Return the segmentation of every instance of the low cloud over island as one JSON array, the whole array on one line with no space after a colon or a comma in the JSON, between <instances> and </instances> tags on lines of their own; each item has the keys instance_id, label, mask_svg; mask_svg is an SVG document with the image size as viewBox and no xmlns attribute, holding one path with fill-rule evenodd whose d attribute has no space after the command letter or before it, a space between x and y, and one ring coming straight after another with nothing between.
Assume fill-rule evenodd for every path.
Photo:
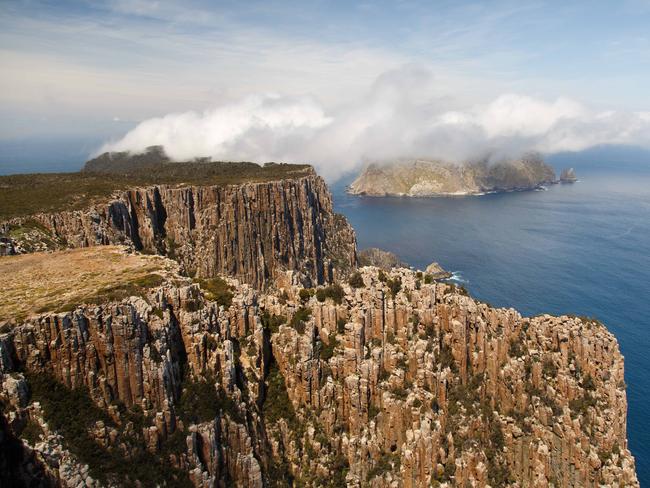
<instances>
[{"instance_id":1,"label":"low cloud over island","mask_svg":"<svg viewBox=\"0 0 650 488\"><path fill-rule=\"evenodd\" d=\"M547 154L565 151L578 151L604 144L647 146L650 139L650 112L598 111L567 97L551 100L513 93L504 94L487 103L467 106L451 97L440 96L435 89L436 78L428 71L416 66L408 66L403 69L385 73L376 80L363 96L350 103L331 108L308 96L253 95L235 102L207 109L202 112L192 111L171 114L142 121L122 138L103 145L98 152L111 151L143 152L148 146L162 145L172 160L184 161L198 157L210 157L215 160L308 162L314 164L319 172L329 179L335 179L371 160L419 157L460 161L487 156L498 159L518 156L523 152L533 150Z\"/></svg>"}]
</instances>

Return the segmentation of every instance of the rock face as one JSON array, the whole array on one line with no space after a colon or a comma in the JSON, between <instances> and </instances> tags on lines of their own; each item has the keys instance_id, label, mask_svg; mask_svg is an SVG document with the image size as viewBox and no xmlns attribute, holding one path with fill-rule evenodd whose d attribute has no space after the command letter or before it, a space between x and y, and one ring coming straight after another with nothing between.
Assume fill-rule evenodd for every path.
<instances>
[{"instance_id":1,"label":"rock face","mask_svg":"<svg viewBox=\"0 0 650 488\"><path fill-rule=\"evenodd\" d=\"M131 244L137 251L164 254L179 261L188 274L206 277L224 274L236 277L259 288L267 286L278 276L288 270L300 271L299 278L307 284L318 284L336 279L336 273L343 274L356 265L356 252L354 232L344 217L333 213L331 196L323 180L313 175L290 180L223 186L188 187L158 186L131 189L116 195L112 201L81 211L68 211L52 214L39 214L6 222L0 226L4 241L0 247L0 255L64 247L79 247L109 244Z\"/></svg>"},{"instance_id":2,"label":"rock face","mask_svg":"<svg viewBox=\"0 0 650 488\"><path fill-rule=\"evenodd\" d=\"M499 163L477 162L458 164L427 160L415 160L401 161L385 164L369 164L348 188L349 193L361 195L380 196L436 196L469 195L491 192L528 190L537 188L542 185L554 183L556 179L554 170L543 161L541 157L533 154L514 161Z\"/></svg>"},{"instance_id":3,"label":"rock face","mask_svg":"<svg viewBox=\"0 0 650 488\"><path fill-rule=\"evenodd\" d=\"M442 283L422 284L414 271L399 268L384 274L368 266L359 270L365 285L356 289L344 284L340 298L299 298L300 287L288 285L270 294L232 281L236 292L229 307L207 301L196 285L165 285L140 298L34 317L0 337L3 414L11 433L23 436L27 425L37 425L39 434L24 441L32 462L64 486L102 486L127 483L144 468L134 466L125 474L85 452L90 441L106 456L139 456L153 466L172 465L167 482L177 486L183 479L195 486L221 486L233 481L239 486L324 486L421 487L441 484L449 486L638 486L633 459L627 447L623 360L614 337L600 324L586 319L544 316L525 318L512 309L494 309L467 296L462 289ZM55 383L84 394L106 417L89 418L85 444L56 430L56 405L39 384L49 375ZM34 385L31 399L19 393Z\"/></svg>"},{"instance_id":4,"label":"rock face","mask_svg":"<svg viewBox=\"0 0 650 488\"><path fill-rule=\"evenodd\" d=\"M560 178L560 182L563 183L574 183L577 181L577 177L573 168L566 168L562 170Z\"/></svg>"}]
</instances>

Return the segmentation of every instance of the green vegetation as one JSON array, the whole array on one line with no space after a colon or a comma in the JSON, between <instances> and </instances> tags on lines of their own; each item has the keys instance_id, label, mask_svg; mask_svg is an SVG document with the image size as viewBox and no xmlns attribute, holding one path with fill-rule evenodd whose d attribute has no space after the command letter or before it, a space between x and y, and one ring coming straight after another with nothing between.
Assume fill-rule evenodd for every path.
<instances>
[{"instance_id":1,"label":"green vegetation","mask_svg":"<svg viewBox=\"0 0 650 488\"><path fill-rule=\"evenodd\" d=\"M39 442L40 437L43 433L43 431L39 424L35 421L31 419L28 419L24 428L20 435L20 437L26 440L32 446Z\"/></svg>"},{"instance_id":2,"label":"green vegetation","mask_svg":"<svg viewBox=\"0 0 650 488\"><path fill-rule=\"evenodd\" d=\"M343 334L345 331L345 326L347 323L346 319L342 318L338 318L337 321L337 331L339 334Z\"/></svg>"},{"instance_id":3,"label":"green vegetation","mask_svg":"<svg viewBox=\"0 0 650 488\"><path fill-rule=\"evenodd\" d=\"M424 283L427 284L432 284L434 280L432 275L430 274L425 274L424 279Z\"/></svg>"},{"instance_id":4,"label":"green vegetation","mask_svg":"<svg viewBox=\"0 0 650 488\"><path fill-rule=\"evenodd\" d=\"M457 371L457 366L453 356L453 354L450 346L444 343L441 346L438 361L440 364L442 369L449 367L453 372Z\"/></svg>"},{"instance_id":5,"label":"green vegetation","mask_svg":"<svg viewBox=\"0 0 650 488\"><path fill-rule=\"evenodd\" d=\"M557 367L554 362L550 359L546 359L543 363L542 370L543 375L546 376L550 377L554 377L556 376L558 371Z\"/></svg>"},{"instance_id":6,"label":"green vegetation","mask_svg":"<svg viewBox=\"0 0 650 488\"><path fill-rule=\"evenodd\" d=\"M365 285L362 275L358 271L351 274L348 281L350 285L354 288L363 288Z\"/></svg>"},{"instance_id":7,"label":"green vegetation","mask_svg":"<svg viewBox=\"0 0 650 488\"><path fill-rule=\"evenodd\" d=\"M158 164L150 167L125 170L119 173L97 173L89 172L67 173L43 173L0 176L0 221L41 212L56 212L66 210L83 209L94 203L105 202L117 191L139 186L160 185L215 185L220 186L250 182L265 182L308 175L311 170L309 165L267 164L262 166L252 163L188 162Z\"/></svg>"},{"instance_id":8,"label":"green vegetation","mask_svg":"<svg viewBox=\"0 0 650 488\"><path fill-rule=\"evenodd\" d=\"M267 311L265 311L261 318L263 328L268 330L272 333L278 332L280 325L286 323L286 317L273 314L271 314Z\"/></svg>"},{"instance_id":9,"label":"green vegetation","mask_svg":"<svg viewBox=\"0 0 650 488\"><path fill-rule=\"evenodd\" d=\"M305 329L305 322L308 321L311 315L311 309L304 307L300 307L294 314L289 323L289 325L295 329L300 333L304 333Z\"/></svg>"},{"instance_id":10,"label":"green vegetation","mask_svg":"<svg viewBox=\"0 0 650 488\"><path fill-rule=\"evenodd\" d=\"M277 364L273 363L270 369L266 380L267 388L263 405L263 411L266 422L270 423L274 423L281 419L285 419L291 430L295 432L299 429L299 423L293 405L290 400L287 391L284 377L278 368Z\"/></svg>"},{"instance_id":11,"label":"green vegetation","mask_svg":"<svg viewBox=\"0 0 650 488\"><path fill-rule=\"evenodd\" d=\"M337 339L335 334L331 334L328 339L328 342L326 343L322 341L321 342L320 356L321 360L327 361L333 357L335 349L339 346L339 342Z\"/></svg>"},{"instance_id":12,"label":"green vegetation","mask_svg":"<svg viewBox=\"0 0 650 488\"><path fill-rule=\"evenodd\" d=\"M390 291L392 298L395 298L398 293L401 289L402 285L401 277L397 276L399 277L397 277L393 279L386 279L385 283L388 287Z\"/></svg>"},{"instance_id":13,"label":"green vegetation","mask_svg":"<svg viewBox=\"0 0 650 488\"><path fill-rule=\"evenodd\" d=\"M511 357L518 358L524 356L525 352L524 348L523 343L520 338L515 338L510 342L509 347L509 354Z\"/></svg>"},{"instance_id":14,"label":"green vegetation","mask_svg":"<svg viewBox=\"0 0 650 488\"><path fill-rule=\"evenodd\" d=\"M316 297L319 302L324 302L328 298L332 299L336 304L341 304L344 296L345 296L343 289L339 284L335 284L317 289L316 291Z\"/></svg>"},{"instance_id":15,"label":"green vegetation","mask_svg":"<svg viewBox=\"0 0 650 488\"><path fill-rule=\"evenodd\" d=\"M48 374L27 374L33 400L41 402L47 424L63 436L64 446L82 462L88 464L91 476L104 484L151 488L159 486L187 487L191 485L186 474L170 466L148 451L141 430L145 423L144 415L136 409L128 411L122 406L121 410L126 421L134 423L134 431L128 433L124 431L125 425L116 425L108 415L94 404L85 388L68 389ZM119 442L120 447L105 447L97 443L89 433L98 419L109 426L118 428Z\"/></svg>"},{"instance_id":16,"label":"green vegetation","mask_svg":"<svg viewBox=\"0 0 650 488\"><path fill-rule=\"evenodd\" d=\"M191 424L196 424L211 421L216 418L220 411L227 413L232 419L239 423L244 420L235 403L225 392L216 386L216 378L211 373L203 377L187 379L184 383L184 387L182 393L175 410L177 415L186 425Z\"/></svg>"},{"instance_id":17,"label":"green vegetation","mask_svg":"<svg viewBox=\"0 0 650 488\"><path fill-rule=\"evenodd\" d=\"M399 454L395 453L383 453L379 459L375 464L372 469L368 472L367 479L369 481L376 477L381 476L389 472L398 472L400 468L401 462Z\"/></svg>"},{"instance_id":18,"label":"green vegetation","mask_svg":"<svg viewBox=\"0 0 650 488\"><path fill-rule=\"evenodd\" d=\"M455 294L459 294L465 296L469 296L469 292L468 291L464 286L452 283L447 285L450 287L450 293Z\"/></svg>"},{"instance_id":19,"label":"green vegetation","mask_svg":"<svg viewBox=\"0 0 650 488\"><path fill-rule=\"evenodd\" d=\"M311 289L304 288L299 291L299 297L302 302L306 302L307 301L314 295L315 291Z\"/></svg>"},{"instance_id":20,"label":"green vegetation","mask_svg":"<svg viewBox=\"0 0 650 488\"><path fill-rule=\"evenodd\" d=\"M225 280L219 277L204 279L199 279L195 280L199 285L203 291L206 298L212 301L216 301L218 305L223 305L226 309L231 306L233 297L232 288Z\"/></svg>"},{"instance_id":21,"label":"green vegetation","mask_svg":"<svg viewBox=\"0 0 650 488\"><path fill-rule=\"evenodd\" d=\"M581 397L575 398L569 402L569 407L571 411L571 415L574 419L580 415L587 417L590 407L595 407L597 403L596 399L587 393L586 393Z\"/></svg>"}]
</instances>

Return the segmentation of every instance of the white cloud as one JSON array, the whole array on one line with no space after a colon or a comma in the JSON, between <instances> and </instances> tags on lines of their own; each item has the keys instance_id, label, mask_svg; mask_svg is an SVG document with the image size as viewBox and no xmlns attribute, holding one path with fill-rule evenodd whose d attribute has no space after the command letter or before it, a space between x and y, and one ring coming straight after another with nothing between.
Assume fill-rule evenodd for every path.
<instances>
[{"instance_id":1,"label":"white cloud","mask_svg":"<svg viewBox=\"0 0 650 488\"><path fill-rule=\"evenodd\" d=\"M515 157L525 151L536 150L546 153L581 150L600 144L621 144L648 145L650 140L650 118L648 113L595 112L575 101L564 98L548 101L519 94L505 94L488 103L455 110L451 100L437 95L433 74L417 66L407 66L401 70L382 74L363 96L351 103L328 110L313 99L304 97L256 96L201 112L178 113L144 121L120 140L105 145L101 150L140 151L151 145L163 145L172 159L181 160L209 156L216 160L309 162L315 165L320 173L329 178L335 178L369 160L386 160L405 157L439 158L460 161L490 154L494 157Z\"/></svg>"}]
</instances>

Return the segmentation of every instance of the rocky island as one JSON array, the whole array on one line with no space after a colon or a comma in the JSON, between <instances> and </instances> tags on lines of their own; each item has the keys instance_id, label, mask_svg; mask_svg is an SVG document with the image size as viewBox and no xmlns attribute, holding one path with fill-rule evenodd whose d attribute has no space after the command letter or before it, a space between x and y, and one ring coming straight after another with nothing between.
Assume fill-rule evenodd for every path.
<instances>
[{"instance_id":1,"label":"rocky island","mask_svg":"<svg viewBox=\"0 0 650 488\"><path fill-rule=\"evenodd\" d=\"M106 486L379 487L470 486L513 487L638 486L634 459L627 447L624 363L615 337L597 320L570 316L524 317L511 308L494 308L471 297L463 288L436 280L429 270L359 266L354 231L343 216L335 214L326 184L310 167L238 165L194 161L191 168L167 162L143 173L124 165L112 172L109 164L77 174L0 177L0 203L19 197L24 204L2 207L0 230L5 256L0 258L3 299L0 314L0 485L101 487Z\"/></svg>"},{"instance_id":2,"label":"rocky island","mask_svg":"<svg viewBox=\"0 0 650 488\"><path fill-rule=\"evenodd\" d=\"M577 177L573 168L567 168L562 170L560 177L560 182L563 183L574 183L577 181Z\"/></svg>"},{"instance_id":3,"label":"rocky island","mask_svg":"<svg viewBox=\"0 0 650 488\"><path fill-rule=\"evenodd\" d=\"M409 196L416 197L476 195L493 192L519 191L536 189L548 184L557 183L555 172L538 154L530 154L516 160L495 163L491 163L485 160L476 162L454 163L432 160L401 160L393 162L369 164L347 189L350 194L376 196Z\"/></svg>"}]
</instances>

